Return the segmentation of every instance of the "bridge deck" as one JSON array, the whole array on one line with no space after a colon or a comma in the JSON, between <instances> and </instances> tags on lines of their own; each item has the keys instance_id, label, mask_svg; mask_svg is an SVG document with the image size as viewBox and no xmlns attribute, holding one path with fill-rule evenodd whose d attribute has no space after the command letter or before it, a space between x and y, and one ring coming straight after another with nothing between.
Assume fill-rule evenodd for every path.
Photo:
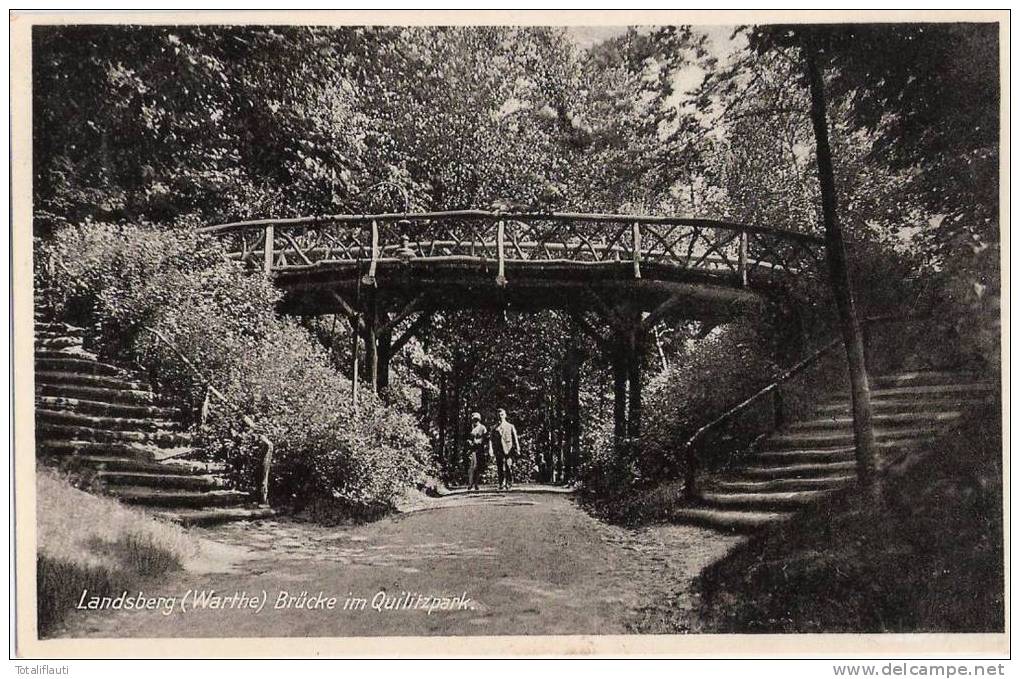
<instances>
[{"instance_id":1,"label":"bridge deck","mask_svg":"<svg viewBox=\"0 0 1020 679\"><path fill-rule=\"evenodd\" d=\"M557 308L584 309L592 291L647 311L671 298L682 298L684 313L690 317L728 315L734 307L753 302L761 294L794 278L813 275L821 264L822 240L816 236L713 220L652 216L552 213L505 214L480 211L367 215L341 215L232 223L203 229L205 233L227 239L230 256L267 271L286 292L286 307L296 313L330 313L337 293L358 295L366 286L385 296L411 296L427 290L436 303L463 308L494 306L528 309Z\"/></svg>"}]
</instances>

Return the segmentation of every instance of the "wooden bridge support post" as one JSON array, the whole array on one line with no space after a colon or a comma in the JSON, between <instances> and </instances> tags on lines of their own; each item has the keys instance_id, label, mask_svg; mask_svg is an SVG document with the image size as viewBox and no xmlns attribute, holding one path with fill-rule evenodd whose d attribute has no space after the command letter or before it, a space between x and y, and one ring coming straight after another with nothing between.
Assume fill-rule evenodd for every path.
<instances>
[{"instance_id":1,"label":"wooden bridge support post","mask_svg":"<svg viewBox=\"0 0 1020 679\"><path fill-rule=\"evenodd\" d=\"M629 330L627 338L628 380L628 413L627 436L631 441L635 454L640 443L641 429L642 405L642 335L640 325L642 315L638 312Z\"/></svg>"},{"instance_id":2,"label":"wooden bridge support post","mask_svg":"<svg viewBox=\"0 0 1020 679\"><path fill-rule=\"evenodd\" d=\"M574 478L580 451L580 379L581 353L578 347L576 335L572 332L567 355L567 415L566 419L567 437L567 447L563 464L562 481L568 481Z\"/></svg>"},{"instance_id":3,"label":"wooden bridge support post","mask_svg":"<svg viewBox=\"0 0 1020 679\"><path fill-rule=\"evenodd\" d=\"M359 325L357 315L351 319L352 336L352 373L351 377L352 383L352 404L355 415L358 415L359 405Z\"/></svg>"},{"instance_id":4,"label":"wooden bridge support post","mask_svg":"<svg viewBox=\"0 0 1020 679\"><path fill-rule=\"evenodd\" d=\"M377 332L376 336L377 348L376 352L377 368L377 391L381 391L385 389L389 386L390 376L390 364L393 354L392 347L393 341L392 328L388 328Z\"/></svg>"},{"instance_id":5,"label":"wooden bridge support post","mask_svg":"<svg viewBox=\"0 0 1020 679\"><path fill-rule=\"evenodd\" d=\"M377 335L378 321L377 296L373 290L369 296L367 313L365 315L366 366L368 381L374 393L378 391L379 366L378 353L378 340Z\"/></svg>"},{"instance_id":6,"label":"wooden bridge support post","mask_svg":"<svg viewBox=\"0 0 1020 679\"><path fill-rule=\"evenodd\" d=\"M644 332L641 323L642 319L640 311L628 311L625 315L621 314L621 324L615 328L616 332L613 355L614 389L614 433L618 450L630 456L636 455L640 444L642 409L642 356Z\"/></svg>"},{"instance_id":7,"label":"wooden bridge support post","mask_svg":"<svg viewBox=\"0 0 1020 679\"><path fill-rule=\"evenodd\" d=\"M268 224L265 228L264 263L264 274L267 278L271 276L274 262L274 250L275 230L273 224Z\"/></svg>"},{"instance_id":8,"label":"wooden bridge support post","mask_svg":"<svg viewBox=\"0 0 1020 679\"><path fill-rule=\"evenodd\" d=\"M612 357L612 362L614 385L614 438L619 448L627 434L627 362L624 349L618 342Z\"/></svg>"}]
</instances>

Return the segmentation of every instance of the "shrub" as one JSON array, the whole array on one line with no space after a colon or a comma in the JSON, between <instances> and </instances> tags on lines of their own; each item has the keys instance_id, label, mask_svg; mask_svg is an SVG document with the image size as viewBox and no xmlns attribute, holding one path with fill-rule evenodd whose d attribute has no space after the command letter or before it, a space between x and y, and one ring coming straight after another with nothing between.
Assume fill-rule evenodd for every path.
<instances>
[{"instance_id":1,"label":"shrub","mask_svg":"<svg viewBox=\"0 0 1020 679\"><path fill-rule=\"evenodd\" d=\"M625 446L622 451L615 451L610 422L601 430L588 435L590 457L580 470L582 497L595 514L626 523L663 517L676 502L679 488L674 483L659 494L664 506L657 508L647 501L650 490L661 481L680 478L683 470L682 454L686 441L697 429L731 405L765 385L777 371L771 356L771 342L761 319L755 316L714 329L705 339L689 341L678 361L673 366L657 375L646 385L643 406L642 438L640 446ZM770 412L754 411L698 443L699 459L711 465L723 464L736 451L744 449L765 426L763 419L771 416Z\"/></svg>"},{"instance_id":2,"label":"shrub","mask_svg":"<svg viewBox=\"0 0 1020 679\"><path fill-rule=\"evenodd\" d=\"M236 408L213 401L212 415L200 434L209 454L230 463L237 486L253 490L259 484L263 452L256 436L243 423L243 415L251 418L276 446L271 486L275 500L300 505L317 498L352 506L389 505L403 487L421 480L430 469L430 452L425 438L408 417L367 395L356 418L350 404L350 381L336 371L319 343L299 324L274 313L280 293L259 272L249 272L227 258L217 242L188 229L171 230L92 223L58 230L43 250L44 258L51 253L61 262L47 282L68 320L87 325L101 353L119 362L130 361L144 368L161 393L191 411L201 402L206 388L187 363L197 366ZM188 361L144 329L151 328L166 336Z\"/></svg>"},{"instance_id":3,"label":"shrub","mask_svg":"<svg viewBox=\"0 0 1020 679\"><path fill-rule=\"evenodd\" d=\"M656 376L648 385L644 408L647 415L643 424L642 469L646 475L661 478L665 473L678 471L681 461L679 457L687 440L697 429L728 408L767 384L777 371L772 355L772 342L768 328L760 318L751 317L717 328L702 340L691 341L685 355L672 367ZM760 418L769 414L752 412L740 418L722 434L701 440L701 459L711 462L723 461L735 450L743 448L763 428Z\"/></svg>"}]
</instances>

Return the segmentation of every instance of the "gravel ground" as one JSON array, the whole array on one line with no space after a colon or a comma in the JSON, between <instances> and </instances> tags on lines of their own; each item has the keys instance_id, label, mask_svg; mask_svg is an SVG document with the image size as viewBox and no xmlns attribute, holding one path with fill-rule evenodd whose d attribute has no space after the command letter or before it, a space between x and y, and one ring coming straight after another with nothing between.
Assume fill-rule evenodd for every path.
<instances>
[{"instance_id":1,"label":"gravel ground","mask_svg":"<svg viewBox=\"0 0 1020 679\"><path fill-rule=\"evenodd\" d=\"M426 501L415 511L356 527L331 528L288 519L235 523L191 532L200 539L201 553L183 569L141 587L143 596L173 598L172 608L153 610L74 610L58 637L198 637L567 634L604 634L689 631L684 611L691 609L689 582L701 569L725 555L742 539L691 526L657 526L632 531L601 523L580 510L568 493L528 487L508 492L462 492ZM194 607L195 592L213 592L225 606L213 609L214 598L207 598L205 607ZM333 609L301 606L302 593L328 607L328 598L336 597ZM266 599L261 611L242 607L250 603Z\"/></svg>"}]
</instances>

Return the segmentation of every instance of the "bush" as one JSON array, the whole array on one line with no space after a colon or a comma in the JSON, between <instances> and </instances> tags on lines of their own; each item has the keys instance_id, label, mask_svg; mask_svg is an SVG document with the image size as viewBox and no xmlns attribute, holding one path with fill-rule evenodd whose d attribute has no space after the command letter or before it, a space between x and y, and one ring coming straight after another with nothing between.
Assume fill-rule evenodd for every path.
<instances>
[{"instance_id":1,"label":"bush","mask_svg":"<svg viewBox=\"0 0 1020 679\"><path fill-rule=\"evenodd\" d=\"M710 420L768 383L778 371L772 356L772 340L767 322L755 315L713 330L705 339L690 342L686 352L674 366L656 376L648 385L644 408L647 415L643 423L642 470L647 477L658 478L680 471L682 462L679 458L689 437ZM727 460L734 451L744 449L763 428L762 420L772 414L750 412L717 434L701 440L699 444L700 459L705 463L716 464Z\"/></svg>"},{"instance_id":2,"label":"bush","mask_svg":"<svg viewBox=\"0 0 1020 679\"><path fill-rule=\"evenodd\" d=\"M615 451L610 422L597 431L585 435L591 455L579 472L581 496L594 513L618 522L630 523L663 518L676 505L682 486L673 483L659 492L651 493L656 484L681 478L683 470L683 452L686 442L697 429L730 406L767 384L777 369L771 357L771 341L761 318L753 317L719 327L702 340L690 340L676 364L655 376L646 386L643 406L642 439L640 445L625 445L621 451ZM742 450L767 426L762 420L771 417L771 412L751 412L720 431L701 440L698 445L699 460L712 466L724 464L735 451ZM649 501L654 495L662 503Z\"/></svg>"},{"instance_id":3,"label":"bush","mask_svg":"<svg viewBox=\"0 0 1020 679\"><path fill-rule=\"evenodd\" d=\"M264 450L254 433L242 423L248 415L275 445L272 486L273 499L299 505L317 499L358 507L389 505L402 489L425 478L432 465L427 440L410 419L367 394L357 417L352 413L349 380L334 369L321 345L299 324L274 313L280 293L259 272L247 272L227 258L217 242L188 229L172 230L91 223L59 230L42 250L60 262L46 283L69 321L87 325L101 353L118 362L132 361L142 367L163 394L192 413L201 402L206 388L187 363L193 363L237 408L213 401L211 415L200 434L209 454L230 463L237 486L253 490L259 485ZM188 361L144 329L148 327L165 335Z\"/></svg>"}]
</instances>

